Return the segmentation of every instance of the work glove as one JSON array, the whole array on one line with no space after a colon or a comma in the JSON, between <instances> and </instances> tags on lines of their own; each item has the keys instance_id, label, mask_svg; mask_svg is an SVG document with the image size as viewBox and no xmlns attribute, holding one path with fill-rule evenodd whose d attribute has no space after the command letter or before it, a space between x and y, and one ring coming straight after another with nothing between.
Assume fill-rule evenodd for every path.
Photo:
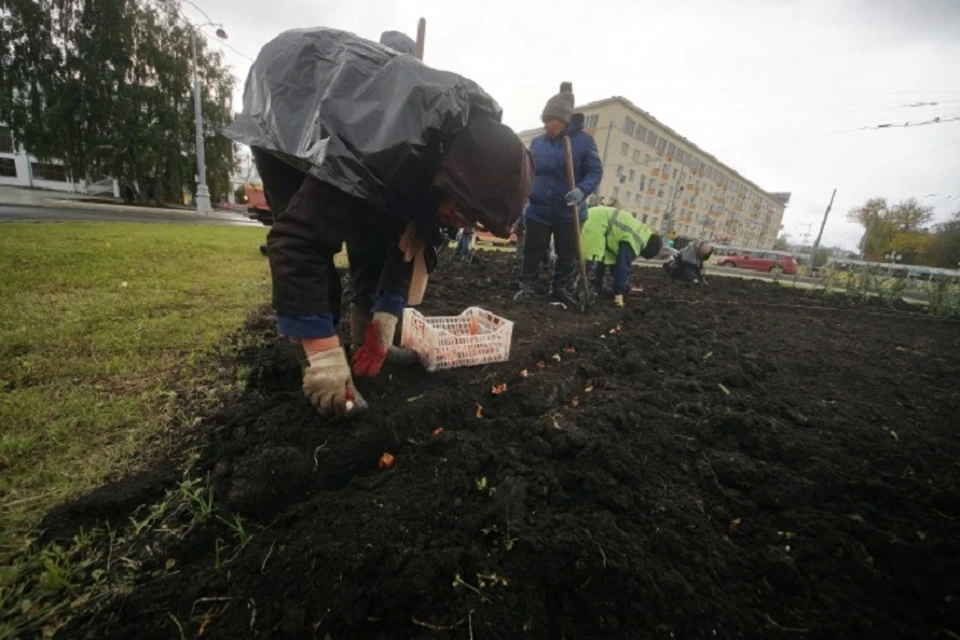
<instances>
[{"instance_id":1,"label":"work glove","mask_svg":"<svg viewBox=\"0 0 960 640\"><path fill-rule=\"evenodd\" d=\"M303 374L303 391L313 405L322 415L330 417L341 417L360 413L367 409L367 403L354 387L348 362L343 347L337 347L315 353L308 357L308 364ZM348 402L353 403L348 411Z\"/></svg>"},{"instance_id":2,"label":"work glove","mask_svg":"<svg viewBox=\"0 0 960 640\"><path fill-rule=\"evenodd\" d=\"M392 345L398 319L391 313L380 311L374 313L372 321L367 324L364 343L353 355L352 359L354 375L374 377L378 374L387 356L388 350Z\"/></svg>"},{"instance_id":3,"label":"work glove","mask_svg":"<svg viewBox=\"0 0 960 640\"><path fill-rule=\"evenodd\" d=\"M614 305L618 308L624 308L625 304L624 294L618 294L614 296Z\"/></svg>"},{"instance_id":4,"label":"work glove","mask_svg":"<svg viewBox=\"0 0 960 640\"><path fill-rule=\"evenodd\" d=\"M372 318L371 314L356 304L352 304L350 317L351 341L354 354L365 345L366 329ZM415 351L394 346L389 346L384 362L406 367L412 366L419 363L419 357Z\"/></svg>"},{"instance_id":5,"label":"work glove","mask_svg":"<svg viewBox=\"0 0 960 640\"><path fill-rule=\"evenodd\" d=\"M584 192L578 187L572 190L565 195L565 200L568 205L577 205L581 203L585 197Z\"/></svg>"}]
</instances>

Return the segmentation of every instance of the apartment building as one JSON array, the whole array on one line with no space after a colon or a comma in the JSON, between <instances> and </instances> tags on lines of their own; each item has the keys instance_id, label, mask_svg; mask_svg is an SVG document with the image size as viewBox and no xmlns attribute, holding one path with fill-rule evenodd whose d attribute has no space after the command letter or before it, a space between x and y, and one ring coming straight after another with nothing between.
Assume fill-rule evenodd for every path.
<instances>
[{"instance_id":1,"label":"apartment building","mask_svg":"<svg viewBox=\"0 0 960 640\"><path fill-rule=\"evenodd\" d=\"M779 233L785 208L789 202L790 192L768 193L623 97L615 96L578 107L576 111L585 115L585 128L596 140L604 168L604 176L596 194L607 203L613 202L668 237L683 236L710 239L717 243L756 248L772 248ZM543 129L520 132L521 139L528 145Z\"/></svg>"}]
</instances>

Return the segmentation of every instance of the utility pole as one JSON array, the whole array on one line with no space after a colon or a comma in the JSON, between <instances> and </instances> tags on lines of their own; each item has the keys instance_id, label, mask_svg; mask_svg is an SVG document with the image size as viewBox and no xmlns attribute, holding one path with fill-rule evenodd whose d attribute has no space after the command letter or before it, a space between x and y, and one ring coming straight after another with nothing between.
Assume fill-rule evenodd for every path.
<instances>
[{"instance_id":1,"label":"utility pole","mask_svg":"<svg viewBox=\"0 0 960 640\"><path fill-rule=\"evenodd\" d=\"M816 256L817 254L827 220L833 204L837 189L835 188L832 194L824 214L820 229L811 251L809 266L811 273L814 268Z\"/></svg>"},{"instance_id":2,"label":"utility pole","mask_svg":"<svg viewBox=\"0 0 960 640\"><path fill-rule=\"evenodd\" d=\"M196 197L196 210L199 215L210 215L212 211L209 191L206 178L204 132L203 131L200 84L198 74L198 68L196 34L197 28L191 28L194 95L194 104L196 139L197 184Z\"/></svg>"}]
</instances>

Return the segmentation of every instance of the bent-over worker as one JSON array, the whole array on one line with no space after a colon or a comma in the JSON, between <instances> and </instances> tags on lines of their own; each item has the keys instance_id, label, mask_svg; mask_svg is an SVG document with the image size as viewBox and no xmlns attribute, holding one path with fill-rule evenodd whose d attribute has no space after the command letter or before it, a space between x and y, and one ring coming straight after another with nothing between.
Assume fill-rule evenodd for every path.
<instances>
[{"instance_id":1,"label":"bent-over worker","mask_svg":"<svg viewBox=\"0 0 960 640\"><path fill-rule=\"evenodd\" d=\"M617 307L623 307L629 286L629 279L633 262L638 256L649 259L657 255L662 247L662 238L648 226L635 218L628 212L609 206L597 206L589 209L587 218L581 233L583 256L586 263L588 276L596 294L601 294L605 272L608 267L612 270L614 302Z\"/></svg>"},{"instance_id":2,"label":"bent-over worker","mask_svg":"<svg viewBox=\"0 0 960 640\"><path fill-rule=\"evenodd\" d=\"M691 243L675 253L664 263L663 267L668 276L675 279L706 283L704 276L704 264L711 257L713 250L712 245L706 241Z\"/></svg>"},{"instance_id":3,"label":"bent-over worker","mask_svg":"<svg viewBox=\"0 0 960 640\"><path fill-rule=\"evenodd\" d=\"M497 104L467 79L425 67L415 59L344 32L321 28L286 32L263 48L249 75L242 114L234 125L235 140L250 140L249 129L259 135L251 145L268 203L277 216L267 239L279 333L299 340L308 362L303 374L303 391L320 413L337 417L362 411L367 405L354 386L353 376L376 376L393 344L398 320L406 304L419 304L428 271L437 263L435 250L453 230L475 223L504 238L522 210L532 179L532 160L517 135L500 122ZM354 299L351 308L351 331L355 347L352 372L336 329L340 317L341 283L333 259L346 243ZM302 131L327 136L329 144L320 156L296 146L297 154L269 148L275 140L296 142ZM277 115L296 114L323 122L293 122L297 135L261 135L263 126L283 126ZM383 78L390 90L378 92L375 83L356 88L345 77ZM436 92L418 102L404 96L415 91ZM378 121L364 122L347 118L375 112ZM363 111L350 112L350 98L362 101ZM269 106L255 94L273 90ZM266 108L275 110L270 118L262 116ZM295 67L312 64L307 73ZM305 80L320 86L301 86Z\"/></svg>"}]
</instances>

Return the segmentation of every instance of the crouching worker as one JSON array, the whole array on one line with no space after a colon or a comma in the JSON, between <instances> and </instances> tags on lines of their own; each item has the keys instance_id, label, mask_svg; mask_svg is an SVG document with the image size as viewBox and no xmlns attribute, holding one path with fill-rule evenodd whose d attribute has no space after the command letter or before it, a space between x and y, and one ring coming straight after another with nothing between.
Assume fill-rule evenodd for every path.
<instances>
[{"instance_id":1,"label":"crouching worker","mask_svg":"<svg viewBox=\"0 0 960 640\"><path fill-rule=\"evenodd\" d=\"M662 266L669 277L681 280L706 283L704 276L705 264L712 254L713 249L711 244L706 241L692 243L675 253Z\"/></svg>"},{"instance_id":2,"label":"crouching worker","mask_svg":"<svg viewBox=\"0 0 960 640\"><path fill-rule=\"evenodd\" d=\"M589 209L587 219L581 232L582 249L589 279L597 296L602 293L603 281L607 268L612 269L614 302L617 307L624 306L633 261L638 257L652 258L660 252L662 245L661 236L629 213L614 207L597 206Z\"/></svg>"},{"instance_id":3,"label":"crouching worker","mask_svg":"<svg viewBox=\"0 0 960 640\"><path fill-rule=\"evenodd\" d=\"M338 417L361 412L368 405L354 387L353 376L377 376L393 345L399 318L406 304L418 304L424 292L427 274L436 264L436 251L459 229L475 223L503 238L521 213L532 183L532 160L517 135L500 122L501 111L497 103L473 82L455 74L426 67L413 56L342 31L318 28L287 31L265 45L250 71L245 88L243 113L224 132L235 141L250 145L275 220L267 240L272 280L272 295L280 333L300 341L308 364L303 373L302 390L321 414ZM352 370L337 332L342 288L333 258L346 243L353 299L350 310L353 343Z\"/></svg>"}]
</instances>

